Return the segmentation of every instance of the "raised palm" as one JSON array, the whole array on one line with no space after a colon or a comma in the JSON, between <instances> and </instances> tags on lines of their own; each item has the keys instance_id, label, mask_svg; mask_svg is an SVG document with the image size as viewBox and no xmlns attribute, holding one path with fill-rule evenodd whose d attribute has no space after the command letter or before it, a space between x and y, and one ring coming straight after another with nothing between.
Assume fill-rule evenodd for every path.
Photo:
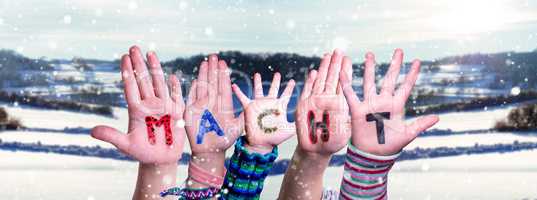
<instances>
[{"instance_id":1,"label":"raised palm","mask_svg":"<svg viewBox=\"0 0 537 200\"><path fill-rule=\"evenodd\" d=\"M354 92L352 86L352 80L348 78L351 71L344 71L340 76L341 83L351 112L352 134L352 144L362 151L379 155L392 155L398 152L418 136L419 133L434 125L438 121L438 117L433 115L422 117L407 125L404 120L404 112L405 104L418 77L420 66L420 62L417 60L413 61L411 69L401 86L395 91L397 80L403 60L403 50L397 49L394 53L389 70L383 80L381 93L377 95L375 80L375 59L372 53L366 54L363 89L364 93L364 98L361 102ZM378 121L382 121L382 126Z\"/></svg>"},{"instance_id":2,"label":"raised palm","mask_svg":"<svg viewBox=\"0 0 537 200\"><path fill-rule=\"evenodd\" d=\"M340 72L342 68L352 68L350 60L346 57L344 57L341 51L335 50L332 55L326 54L322 60L318 72L313 70L309 73L297 106L296 117L296 122L299 146L306 152L330 155L340 150L345 146L350 135L349 126L349 119L348 108L338 82Z\"/></svg>"},{"instance_id":3,"label":"raised palm","mask_svg":"<svg viewBox=\"0 0 537 200\"><path fill-rule=\"evenodd\" d=\"M130 48L129 54L122 57L121 64L122 78L124 82L125 96L128 104L129 122L128 134L124 134L114 128L107 126L98 126L93 129L91 134L95 138L111 143L123 152L135 159L143 163L151 163L158 164L175 163L182 155L185 137L184 121L182 119L182 115L185 107L183 101L180 82L175 76L171 76L169 82L172 89L169 91L165 81L164 74L161 68L159 60L153 52L147 53L147 59L149 67L149 71L139 48L135 46ZM165 131L167 124L164 120L152 126L154 135L149 132L146 118L153 118L157 120L166 119L165 115L170 117L169 123L171 132L171 139L166 135Z\"/></svg>"},{"instance_id":4,"label":"raised palm","mask_svg":"<svg viewBox=\"0 0 537 200\"><path fill-rule=\"evenodd\" d=\"M190 144L193 153L208 153L223 152L234 144L240 133L240 128L241 117L235 118L232 100L232 96L230 74L230 70L224 60L219 61L217 55L211 55L208 60L201 63L197 80L194 80L189 94L186 110L184 116L186 123L186 129ZM206 110L215 118L219 127L223 131L223 135L219 136L214 130L206 133L200 133L200 124L202 121L202 116ZM201 142L198 138L202 138Z\"/></svg>"},{"instance_id":5,"label":"raised palm","mask_svg":"<svg viewBox=\"0 0 537 200\"><path fill-rule=\"evenodd\" d=\"M287 121L287 106L291 96L295 83L293 80L288 83L280 98L277 98L281 80L281 76L278 72L274 75L272 83L267 96L264 96L260 74L256 73L254 77L254 99L250 100L240 89L235 83L232 87L244 109L245 125L248 144L253 147L258 147L266 149L270 149L286 140L295 134L295 128L294 124Z\"/></svg>"}]
</instances>

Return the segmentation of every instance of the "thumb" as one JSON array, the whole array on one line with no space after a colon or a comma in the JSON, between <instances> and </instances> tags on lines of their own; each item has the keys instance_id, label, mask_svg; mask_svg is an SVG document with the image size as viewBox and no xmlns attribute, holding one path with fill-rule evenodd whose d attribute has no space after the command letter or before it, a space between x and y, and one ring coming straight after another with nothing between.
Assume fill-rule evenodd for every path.
<instances>
[{"instance_id":1,"label":"thumb","mask_svg":"<svg viewBox=\"0 0 537 200\"><path fill-rule=\"evenodd\" d=\"M439 121L439 117L436 115L430 115L426 116L420 117L413 122L407 126L407 133L409 138L409 142L413 140L415 138L422 132L431 127Z\"/></svg>"},{"instance_id":2,"label":"thumb","mask_svg":"<svg viewBox=\"0 0 537 200\"><path fill-rule=\"evenodd\" d=\"M108 126L95 126L91 131L91 136L96 139L110 143L120 150L125 151L129 145L129 142L126 135L120 132L116 129Z\"/></svg>"}]
</instances>

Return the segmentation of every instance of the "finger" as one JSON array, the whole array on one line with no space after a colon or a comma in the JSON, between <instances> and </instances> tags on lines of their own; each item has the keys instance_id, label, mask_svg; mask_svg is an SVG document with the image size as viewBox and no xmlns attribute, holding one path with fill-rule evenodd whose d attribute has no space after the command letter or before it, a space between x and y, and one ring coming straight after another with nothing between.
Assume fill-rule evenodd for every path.
<instances>
[{"instance_id":1,"label":"finger","mask_svg":"<svg viewBox=\"0 0 537 200\"><path fill-rule=\"evenodd\" d=\"M153 84L155 91L156 96L160 98L165 99L169 97L169 94L167 86L165 80L163 71L159 60L155 53L153 51L149 51L146 56L147 58L151 76L152 76Z\"/></svg>"},{"instance_id":2,"label":"finger","mask_svg":"<svg viewBox=\"0 0 537 200\"><path fill-rule=\"evenodd\" d=\"M351 112L356 109L358 108L359 100L358 96L357 96L352 87L352 81L349 77L348 72L347 73L345 69L344 71L342 71L339 77L340 78L340 82L343 92L344 95L348 105L351 110Z\"/></svg>"},{"instance_id":3,"label":"finger","mask_svg":"<svg viewBox=\"0 0 537 200\"><path fill-rule=\"evenodd\" d=\"M196 79L192 81L192 83L191 87L189 91L187 102L186 106L187 105L191 105L195 101L197 100L197 81Z\"/></svg>"},{"instance_id":4,"label":"finger","mask_svg":"<svg viewBox=\"0 0 537 200\"><path fill-rule=\"evenodd\" d=\"M170 78L169 82L171 90L171 97L173 101L178 102L182 102L183 100L181 84L179 80L176 75L171 75Z\"/></svg>"},{"instance_id":5,"label":"finger","mask_svg":"<svg viewBox=\"0 0 537 200\"><path fill-rule=\"evenodd\" d=\"M95 126L91 131L91 136L99 140L107 142L112 144L117 148L122 151L126 151L127 150L129 145L129 141L126 135L120 132L116 129L108 126Z\"/></svg>"},{"instance_id":6,"label":"finger","mask_svg":"<svg viewBox=\"0 0 537 200\"><path fill-rule=\"evenodd\" d=\"M278 72L276 72L273 77L273 79L267 97L276 98L277 98L278 92L280 87L281 77L280 73Z\"/></svg>"},{"instance_id":7,"label":"finger","mask_svg":"<svg viewBox=\"0 0 537 200\"><path fill-rule=\"evenodd\" d=\"M286 106L292 95L292 93L294 89L295 85L295 82L292 78L287 84L287 85L282 93L281 98L284 102Z\"/></svg>"},{"instance_id":8,"label":"finger","mask_svg":"<svg viewBox=\"0 0 537 200\"><path fill-rule=\"evenodd\" d=\"M139 90L133 70L131 61L129 55L128 56L127 54L122 56L121 65L122 78L124 82L124 87L125 95L127 103L131 105L140 103L141 99Z\"/></svg>"},{"instance_id":9,"label":"finger","mask_svg":"<svg viewBox=\"0 0 537 200\"><path fill-rule=\"evenodd\" d=\"M398 89L396 93L396 94L402 101L406 101L410 95L413 88L417 80L420 70L420 61L416 59L413 62L409 73L407 74L403 83Z\"/></svg>"},{"instance_id":10,"label":"finger","mask_svg":"<svg viewBox=\"0 0 537 200\"><path fill-rule=\"evenodd\" d=\"M426 116L420 117L413 122L407 126L407 143L410 143L415 138L422 132L431 127L439 121L439 117L435 115L430 115Z\"/></svg>"},{"instance_id":11,"label":"finger","mask_svg":"<svg viewBox=\"0 0 537 200\"><path fill-rule=\"evenodd\" d=\"M352 66L352 62L349 57L345 56L343 59L342 64L342 68L339 75L347 75L352 85L352 72L353 74ZM339 82L338 80L338 85L336 94L338 95L343 93L340 80ZM341 73L341 72L345 72L343 73Z\"/></svg>"},{"instance_id":12,"label":"finger","mask_svg":"<svg viewBox=\"0 0 537 200\"><path fill-rule=\"evenodd\" d=\"M254 78L254 97L255 99L260 98L264 96L263 92L261 76L259 73L255 73Z\"/></svg>"},{"instance_id":13,"label":"finger","mask_svg":"<svg viewBox=\"0 0 537 200\"><path fill-rule=\"evenodd\" d=\"M376 89L375 76L375 66L376 62L374 53L368 52L365 57L366 57L364 69L363 85L364 99L369 99L376 95L377 93Z\"/></svg>"},{"instance_id":14,"label":"finger","mask_svg":"<svg viewBox=\"0 0 537 200\"><path fill-rule=\"evenodd\" d=\"M218 86L218 59L217 55L213 54L209 56L208 71L208 94L210 99L215 99L217 98L218 90L217 92Z\"/></svg>"},{"instance_id":15,"label":"finger","mask_svg":"<svg viewBox=\"0 0 537 200\"><path fill-rule=\"evenodd\" d=\"M207 78L208 70L208 63L207 61L203 61L200 66L199 70L198 79L197 77L198 83L196 90L197 88L197 93L196 97L199 99L204 98L207 96L208 92Z\"/></svg>"},{"instance_id":16,"label":"finger","mask_svg":"<svg viewBox=\"0 0 537 200\"><path fill-rule=\"evenodd\" d=\"M239 85L233 84L232 87L232 89L236 96L237 96L243 107L245 107L250 103L250 99L244 94L238 86Z\"/></svg>"},{"instance_id":17,"label":"finger","mask_svg":"<svg viewBox=\"0 0 537 200\"><path fill-rule=\"evenodd\" d=\"M337 85L339 78L339 74L341 69L341 65L343 56L343 52L341 50L337 49L336 49L332 55L330 62L330 65L328 71L327 78L326 80L324 93L329 94L335 94L336 92Z\"/></svg>"},{"instance_id":18,"label":"finger","mask_svg":"<svg viewBox=\"0 0 537 200\"><path fill-rule=\"evenodd\" d=\"M137 79L138 85L142 98L143 99L144 99L156 96L155 95L152 82L144 60L140 50L137 46L134 46L130 48L130 58L133 65L136 79Z\"/></svg>"},{"instance_id":19,"label":"finger","mask_svg":"<svg viewBox=\"0 0 537 200\"><path fill-rule=\"evenodd\" d=\"M231 71L227 65L225 61L221 60L218 63L219 70L218 81L218 92L221 97L223 102L222 107L224 111L233 111L233 104L231 86L231 81L230 77Z\"/></svg>"},{"instance_id":20,"label":"finger","mask_svg":"<svg viewBox=\"0 0 537 200\"><path fill-rule=\"evenodd\" d=\"M303 91L302 89L301 99L303 100L307 98L311 95L312 91L312 88L315 81L316 80L317 72L316 70L311 70L304 84Z\"/></svg>"},{"instance_id":21,"label":"finger","mask_svg":"<svg viewBox=\"0 0 537 200\"><path fill-rule=\"evenodd\" d=\"M328 70L330 62L331 54L327 54L324 54L319 67L317 77L318 77L315 82L313 88L313 94L320 94L324 91L325 87L325 83Z\"/></svg>"},{"instance_id":22,"label":"finger","mask_svg":"<svg viewBox=\"0 0 537 200\"><path fill-rule=\"evenodd\" d=\"M402 65L403 55L403 51L400 49L396 49L393 56L390 66L386 75L385 76L382 84L382 88L381 93L387 95L393 95L394 91L400 71L401 65Z\"/></svg>"}]
</instances>

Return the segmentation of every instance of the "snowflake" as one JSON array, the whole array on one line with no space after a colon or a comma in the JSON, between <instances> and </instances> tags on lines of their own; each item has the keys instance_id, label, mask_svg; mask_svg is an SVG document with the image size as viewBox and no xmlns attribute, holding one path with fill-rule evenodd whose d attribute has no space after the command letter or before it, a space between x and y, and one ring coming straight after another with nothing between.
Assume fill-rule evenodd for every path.
<instances>
[{"instance_id":1,"label":"snowflake","mask_svg":"<svg viewBox=\"0 0 537 200\"><path fill-rule=\"evenodd\" d=\"M295 21L293 20L287 20L286 23L286 27L289 29L294 29L295 27Z\"/></svg>"},{"instance_id":2,"label":"snowflake","mask_svg":"<svg viewBox=\"0 0 537 200\"><path fill-rule=\"evenodd\" d=\"M49 41L48 44L49 48L55 50L53 49L57 49L57 43L54 41Z\"/></svg>"},{"instance_id":3,"label":"snowflake","mask_svg":"<svg viewBox=\"0 0 537 200\"><path fill-rule=\"evenodd\" d=\"M96 9L95 11L95 15L98 17L102 16L103 14L103 10L101 9Z\"/></svg>"},{"instance_id":4,"label":"snowflake","mask_svg":"<svg viewBox=\"0 0 537 200\"><path fill-rule=\"evenodd\" d=\"M206 27L204 31L205 35L210 36L212 36L214 33L212 28L210 27Z\"/></svg>"},{"instance_id":5,"label":"snowflake","mask_svg":"<svg viewBox=\"0 0 537 200\"><path fill-rule=\"evenodd\" d=\"M71 24L72 22L72 17L69 15L65 15L63 18L64 25L65 24Z\"/></svg>"},{"instance_id":6,"label":"snowflake","mask_svg":"<svg viewBox=\"0 0 537 200\"><path fill-rule=\"evenodd\" d=\"M172 182L172 177L168 175L164 175L166 176L163 176L162 180L164 184L168 185L172 183L173 181Z\"/></svg>"},{"instance_id":7,"label":"snowflake","mask_svg":"<svg viewBox=\"0 0 537 200\"><path fill-rule=\"evenodd\" d=\"M149 45L149 49L152 51L155 51L156 49L156 44L153 42L152 41Z\"/></svg>"},{"instance_id":8,"label":"snowflake","mask_svg":"<svg viewBox=\"0 0 537 200\"><path fill-rule=\"evenodd\" d=\"M520 94L521 90L520 87L513 87L510 92L512 93L510 94L516 96Z\"/></svg>"},{"instance_id":9,"label":"snowflake","mask_svg":"<svg viewBox=\"0 0 537 200\"><path fill-rule=\"evenodd\" d=\"M138 8L138 4L134 1L130 1L132 2L129 2L128 7L129 10L136 10Z\"/></svg>"},{"instance_id":10,"label":"snowflake","mask_svg":"<svg viewBox=\"0 0 537 200\"><path fill-rule=\"evenodd\" d=\"M429 171L430 167L431 166L427 163L423 163L421 167L421 170L425 172L428 171Z\"/></svg>"},{"instance_id":11,"label":"snowflake","mask_svg":"<svg viewBox=\"0 0 537 200\"><path fill-rule=\"evenodd\" d=\"M179 8L182 10L186 9L188 7L188 3L184 1L181 1L179 4Z\"/></svg>"},{"instance_id":12,"label":"snowflake","mask_svg":"<svg viewBox=\"0 0 537 200\"><path fill-rule=\"evenodd\" d=\"M179 120L176 122L176 126L182 128L185 126L185 121L183 120Z\"/></svg>"}]
</instances>

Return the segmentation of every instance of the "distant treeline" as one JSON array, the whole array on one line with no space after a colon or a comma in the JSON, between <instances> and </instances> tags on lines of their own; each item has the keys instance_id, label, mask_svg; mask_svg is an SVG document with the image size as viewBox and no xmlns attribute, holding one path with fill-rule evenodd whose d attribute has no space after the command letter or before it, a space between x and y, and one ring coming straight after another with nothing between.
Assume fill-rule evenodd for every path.
<instances>
[{"instance_id":1,"label":"distant treeline","mask_svg":"<svg viewBox=\"0 0 537 200\"><path fill-rule=\"evenodd\" d=\"M452 56L439 59L434 62L435 65L448 64L478 64L487 66L485 73L494 73L497 77L498 83L502 80L511 82L515 85L533 87L537 85L537 50L530 52L508 52L485 54L470 54L459 56Z\"/></svg>"},{"instance_id":2,"label":"distant treeline","mask_svg":"<svg viewBox=\"0 0 537 200\"><path fill-rule=\"evenodd\" d=\"M486 107L490 107L504 105L521 102L533 100L537 100L537 92L533 91L524 91L517 95L512 95L489 97L485 97L477 98L469 100L462 102L439 104L420 107L408 107L406 110L406 116L414 116L430 114L436 114L444 112L465 111L470 110L483 109Z\"/></svg>"},{"instance_id":3,"label":"distant treeline","mask_svg":"<svg viewBox=\"0 0 537 200\"><path fill-rule=\"evenodd\" d=\"M110 106L94 105L85 104L77 102L69 101L65 101L49 99L42 98L42 97L26 95L22 95L0 91L0 101L11 103L16 103L20 105L25 105L32 106L40 108L52 109L57 110L66 110L80 112L84 112L102 115L112 117L114 112Z\"/></svg>"},{"instance_id":4,"label":"distant treeline","mask_svg":"<svg viewBox=\"0 0 537 200\"><path fill-rule=\"evenodd\" d=\"M317 69L319 66L321 58L316 56L307 56L291 53L243 53L239 51L225 51L218 54L219 58L225 60L229 67L230 67L235 71L240 71L245 74L251 76L256 72L261 74L263 80L271 80L274 72L279 72L282 74L283 80L295 79L297 81L303 81L307 73L311 69ZM189 75L195 75L201 62L207 58L207 55L200 55L202 54L186 58L178 58L168 62L162 63L165 69L172 72L179 70L183 73ZM354 74L356 76L362 76L363 72L363 63L359 63L357 64L353 64ZM385 74L389 66L389 63L381 63L376 67L376 72L380 74ZM424 61L423 65L427 66L432 64L432 62ZM238 77L237 74L232 74L232 78L244 78L242 77Z\"/></svg>"},{"instance_id":5,"label":"distant treeline","mask_svg":"<svg viewBox=\"0 0 537 200\"><path fill-rule=\"evenodd\" d=\"M448 147L426 148L418 148L411 150L403 150L403 151L398 159L398 161L423 159L443 157L465 155L492 153L502 153L519 151L537 149L537 143L533 142L520 142L516 141L511 144L476 145L467 147ZM69 145L65 146L59 145L47 145L39 143L3 142L0 139L0 150L17 151L22 151L52 153L82 156L114 159L121 160L133 161L133 159L115 149L107 148L102 148L98 146L89 147L85 147L74 145ZM286 159L281 159L274 163L272 170L269 175L279 175L285 173L290 161L287 157ZM330 166L342 166L345 161L345 155L334 155L330 161ZM186 153L183 153L181 158L178 162L178 164L187 164L190 159L190 154ZM228 163L229 159L225 161Z\"/></svg>"},{"instance_id":6,"label":"distant treeline","mask_svg":"<svg viewBox=\"0 0 537 200\"><path fill-rule=\"evenodd\" d=\"M292 78L298 81L302 80L308 69L310 69L319 64L321 58L314 56L309 57L296 54L281 53L267 54L250 54L237 51L225 51L218 54L219 58L225 60L229 67L236 71L240 71L245 74L250 76L257 72L261 74L264 80L271 80L273 72L281 72L283 80L288 80ZM198 55L186 58L180 58L167 62L162 65L170 71L180 70L183 74L193 75L197 74L200 63L206 59L207 55ZM243 78L234 73L231 78Z\"/></svg>"}]
</instances>

